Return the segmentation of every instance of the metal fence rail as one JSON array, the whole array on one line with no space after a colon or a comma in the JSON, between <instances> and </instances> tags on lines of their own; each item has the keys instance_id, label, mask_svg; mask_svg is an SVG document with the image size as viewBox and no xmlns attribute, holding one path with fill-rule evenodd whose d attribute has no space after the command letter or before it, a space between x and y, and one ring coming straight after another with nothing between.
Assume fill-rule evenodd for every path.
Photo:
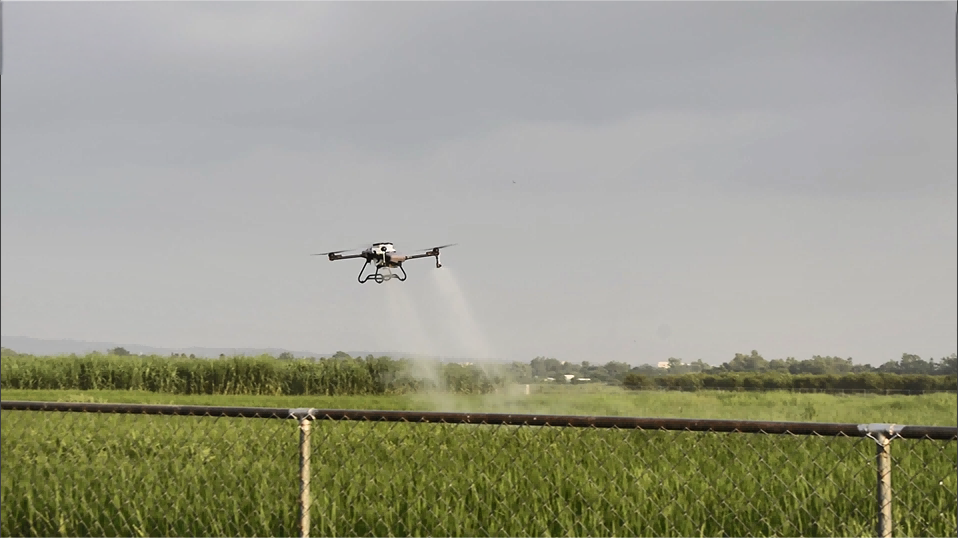
<instances>
[{"instance_id":1,"label":"metal fence rail","mask_svg":"<svg viewBox=\"0 0 958 538\"><path fill-rule=\"evenodd\" d=\"M833 395L837 394L860 395L915 395L938 394L953 394L958 393L958 388L950 389L861 389L839 388L777 388L755 387L735 387L731 388L721 387L644 387L630 389L635 391L662 392L725 392L738 393L742 392L769 393L812 394L828 394Z\"/></svg>"},{"instance_id":2,"label":"metal fence rail","mask_svg":"<svg viewBox=\"0 0 958 538\"><path fill-rule=\"evenodd\" d=\"M615 535L660 536L716 535L863 536L958 536L958 427L549 415L0 401L3 451L0 535L137 535L423 535ZM299 428L289 429L283 421L294 420Z\"/></svg>"}]
</instances>

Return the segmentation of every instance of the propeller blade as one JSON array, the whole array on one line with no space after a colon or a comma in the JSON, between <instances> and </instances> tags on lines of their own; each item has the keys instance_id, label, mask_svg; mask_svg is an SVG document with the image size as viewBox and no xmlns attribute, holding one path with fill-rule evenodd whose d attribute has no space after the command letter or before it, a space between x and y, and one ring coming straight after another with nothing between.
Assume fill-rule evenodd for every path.
<instances>
[{"instance_id":1,"label":"propeller blade","mask_svg":"<svg viewBox=\"0 0 958 538\"><path fill-rule=\"evenodd\" d=\"M348 249L339 250L328 252L313 254L310 255L317 256L327 256L331 254L339 254L349 252L358 252L363 250L369 247L369 244L363 244L356 247Z\"/></svg>"},{"instance_id":2,"label":"propeller blade","mask_svg":"<svg viewBox=\"0 0 958 538\"><path fill-rule=\"evenodd\" d=\"M354 251L359 249L347 249L343 250L333 251L322 253L318 253L310 254L313 256L328 256L332 254L340 254L342 253Z\"/></svg>"},{"instance_id":3,"label":"propeller blade","mask_svg":"<svg viewBox=\"0 0 958 538\"><path fill-rule=\"evenodd\" d=\"M437 250L454 246L458 245L458 243L453 243L455 244L448 244L440 246L426 248L424 249L416 249L416 251L424 251L429 252L427 251Z\"/></svg>"}]
</instances>

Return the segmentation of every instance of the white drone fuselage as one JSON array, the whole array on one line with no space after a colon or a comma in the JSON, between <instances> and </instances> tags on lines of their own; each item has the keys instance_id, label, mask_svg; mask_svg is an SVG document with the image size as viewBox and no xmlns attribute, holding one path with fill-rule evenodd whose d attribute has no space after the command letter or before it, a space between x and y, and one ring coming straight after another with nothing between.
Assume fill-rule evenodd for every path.
<instances>
[{"instance_id":1,"label":"white drone fuselage","mask_svg":"<svg viewBox=\"0 0 958 538\"><path fill-rule=\"evenodd\" d=\"M393 244L388 242L374 243L371 247L363 251L363 255L370 263L374 263L378 267L396 267L406 260L406 256L397 252Z\"/></svg>"}]
</instances>

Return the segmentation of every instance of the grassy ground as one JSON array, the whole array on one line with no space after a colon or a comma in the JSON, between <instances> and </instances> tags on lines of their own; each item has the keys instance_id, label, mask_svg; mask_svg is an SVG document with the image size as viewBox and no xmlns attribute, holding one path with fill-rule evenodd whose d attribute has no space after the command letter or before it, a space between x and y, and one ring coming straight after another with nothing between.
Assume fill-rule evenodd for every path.
<instances>
[{"instance_id":1,"label":"grassy ground","mask_svg":"<svg viewBox=\"0 0 958 538\"><path fill-rule=\"evenodd\" d=\"M138 391L53 391L3 390L3 400L21 400L211 405L272 407L309 407L320 408L532 413L756 420L865 423L880 422L940 426L958 426L958 395L945 393L912 396L804 394L781 392L727 392L705 391L695 392L633 391L598 384L549 388L533 387L530 395L525 395L523 385L498 394L476 395L421 394L404 396L282 396L178 395Z\"/></svg>"},{"instance_id":2,"label":"grassy ground","mask_svg":"<svg viewBox=\"0 0 958 538\"><path fill-rule=\"evenodd\" d=\"M553 428L342 422L313 423L311 467L312 534L341 536L410 535L484 536L577 535L691 536L720 535L862 536L875 533L875 444L866 439ZM4 536L205 536L298 535L298 430L294 421L2 411L0 533ZM956 425L956 396L839 396L808 394L626 392L606 387L583 386L542 393L444 398L426 395L403 397L281 397L181 396L141 392L3 391L2 399L339 408L496 411L575 414ZM958 536L958 443L898 440L892 444L895 535Z\"/></svg>"}]
</instances>

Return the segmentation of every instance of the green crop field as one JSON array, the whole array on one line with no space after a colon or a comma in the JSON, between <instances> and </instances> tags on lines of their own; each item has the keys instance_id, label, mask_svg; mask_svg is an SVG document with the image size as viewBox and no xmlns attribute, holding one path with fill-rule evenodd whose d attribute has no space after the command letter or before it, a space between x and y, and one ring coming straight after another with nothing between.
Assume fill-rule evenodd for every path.
<instances>
[{"instance_id":1,"label":"green crop field","mask_svg":"<svg viewBox=\"0 0 958 538\"><path fill-rule=\"evenodd\" d=\"M859 536L875 532L875 444L867 439L554 428L315 421L312 428L312 535L630 535L653 536L752 535ZM298 429L292 420L203 418L4 411L2 417L2 490L0 526L3 535L85 536L167 535L298 535ZM646 392L594 386L570 386L526 395L520 390L487 395L303 396L183 395L128 391L3 391L3 399L337 408L455 410L577 414L956 425L956 395L886 396L803 395L786 393ZM892 444L895 535L957 536L956 442L897 440Z\"/></svg>"},{"instance_id":2,"label":"green crop field","mask_svg":"<svg viewBox=\"0 0 958 538\"><path fill-rule=\"evenodd\" d=\"M175 394L145 391L24 390L4 389L3 400L14 400L213 405L269 407L310 407L319 408L490 412L725 419L864 423L883 422L902 424L941 426L958 426L958 395L949 392L920 395L875 395L809 394L753 391L733 392L708 391L688 392L666 391L630 391L617 386L594 385L531 386L531 394L525 395L523 385L510 386L492 394L459 394L428 392L388 395L294 396Z\"/></svg>"}]
</instances>

